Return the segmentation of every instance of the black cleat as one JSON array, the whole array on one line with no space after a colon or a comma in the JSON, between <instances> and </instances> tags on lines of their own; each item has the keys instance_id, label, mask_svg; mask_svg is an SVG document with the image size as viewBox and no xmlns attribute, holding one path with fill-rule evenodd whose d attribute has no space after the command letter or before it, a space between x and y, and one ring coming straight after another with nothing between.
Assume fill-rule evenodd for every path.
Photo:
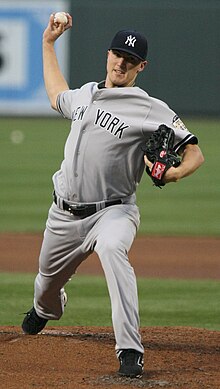
<instances>
[{"instance_id":1,"label":"black cleat","mask_svg":"<svg viewBox=\"0 0 220 389\"><path fill-rule=\"evenodd\" d=\"M48 320L40 317L37 314L34 307L32 307L32 309L28 312L27 313L24 319L22 324L22 328L25 334L34 335L35 335L41 331L45 326Z\"/></svg>"},{"instance_id":2,"label":"black cleat","mask_svg":"<svg viewBox=\"0 0 220 389\"><path fill-rule=\"evenodd\" d=\"M143 358L143 354L133 349L122 349L117 351L117 356L119 360L120 364L120 367L118 372L120 375L132 378L139 378L142 376L143 372L144 362Z\"/></svg>"}]
</instances>

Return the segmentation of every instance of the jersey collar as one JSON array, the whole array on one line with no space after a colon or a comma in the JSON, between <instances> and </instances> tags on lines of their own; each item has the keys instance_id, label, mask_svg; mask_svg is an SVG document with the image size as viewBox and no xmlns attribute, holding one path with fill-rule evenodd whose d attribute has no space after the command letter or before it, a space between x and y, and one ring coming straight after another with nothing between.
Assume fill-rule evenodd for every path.
<instances>
[{"instance_id":1,"label":"jersey collar","mask_svg":"<svg viewBox=\"0 0 220 389\"><path fill-rule=\"evenodd\" d=\"M98 86L98 89L102 89L106 88L105 85L105 80L104 80L100 82L99 82L97 86ZM131 86L133 87L136 85L134 84Z\"/></svg>"}]
</instances>

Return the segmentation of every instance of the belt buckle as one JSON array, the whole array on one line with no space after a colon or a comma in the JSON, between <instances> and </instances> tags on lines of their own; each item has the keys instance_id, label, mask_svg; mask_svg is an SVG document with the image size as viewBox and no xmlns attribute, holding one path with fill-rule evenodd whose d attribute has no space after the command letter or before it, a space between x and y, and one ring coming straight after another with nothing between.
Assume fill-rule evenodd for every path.
<instances>
[{"instance_id":1,"label":"belt buckle","mask_svg":"<svg viewBox=\"0 0 220 389\"><path fill-rule=\"evenodd\" d=\"M86 210L87 207L83 205L77 205L71 204L70 206L69 204L69 209L68 209L70 213L74 214L75 210L77 213L78 211L80 212Z\"/></svg>"},{"instance_id":2,"label":"belt buckle","mask_svg":"<svg viewBox=\"0 0 220 389\"><path fill-rule=\"evenodd\" d=\"M88 208L87 207L83 205L79 205L71 204L70 206L69 204L69 209L78 210L79 209L80 210Z\"/></svg>"}]
</instances>

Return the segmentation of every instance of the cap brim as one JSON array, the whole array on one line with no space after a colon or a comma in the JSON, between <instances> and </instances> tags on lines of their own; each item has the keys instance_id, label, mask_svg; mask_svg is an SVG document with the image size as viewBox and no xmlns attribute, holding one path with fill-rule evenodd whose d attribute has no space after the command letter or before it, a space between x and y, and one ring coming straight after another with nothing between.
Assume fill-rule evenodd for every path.
<instances>
[{"instance_id":1,"label":"cap brim","mask_svg":"<svg viewBox=\"0 0 220 389\"><path fill-rule=\"evenodd\" d=\"M133 53L131 50L127 49L122 49L118 47L112 47L108 49L111 50L117 50L123 52L125 52L131 55L136 58L141 59L139 60L145 61L145 59Z\"/></svg>"}]
</instances>

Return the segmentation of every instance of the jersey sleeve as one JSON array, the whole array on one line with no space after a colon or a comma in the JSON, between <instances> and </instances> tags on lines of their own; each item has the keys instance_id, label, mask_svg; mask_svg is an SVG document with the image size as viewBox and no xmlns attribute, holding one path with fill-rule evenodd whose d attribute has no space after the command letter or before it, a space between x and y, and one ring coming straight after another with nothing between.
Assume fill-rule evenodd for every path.
<instances>
[{"instance_id":1,"label":"jersey sleeve","mask_svg":"<svg viewBox=\"0 0 220 389\"><path fill-rule=\"evenodd\" d=\"M167 104L160 100L153 98L151 100L151 108L147 117L145 120L143 128L144 134L148 138L162 123L169 127L173 129L175 133L174 149L177 153L179 149L187 144L197 144L198 140L196 136L189 131L183 122L179 117Z\"/></svg>"},{"instance_id":2,"label":"jersey sleeve","mask_svg":"<svg viewBox=\"0 0 220 389\"><path fill-rule=\"evenodd\" d=\"M64 118L71 119L72 117L72 105L75 100L76 95L77 93L77 89L75 90L69 90L62 92L58 95L56 103L57 109L57 110Z\"/></svg>"},{"instance_id":3,"label":"jersey sleeve","mask_svg":"<svg viewBox=\"0 0 220 389\"><path fill-rule=\"evenodd\" d=\"M175 133L175 138L174 149L177 153L179 149L180 150L181 147L183 147L188 144L198 144L198 138L188 130L183 122L177 114L175 114L172 121L173 126L171 127L174 129Z\"/></svg>"}]
</instances>

